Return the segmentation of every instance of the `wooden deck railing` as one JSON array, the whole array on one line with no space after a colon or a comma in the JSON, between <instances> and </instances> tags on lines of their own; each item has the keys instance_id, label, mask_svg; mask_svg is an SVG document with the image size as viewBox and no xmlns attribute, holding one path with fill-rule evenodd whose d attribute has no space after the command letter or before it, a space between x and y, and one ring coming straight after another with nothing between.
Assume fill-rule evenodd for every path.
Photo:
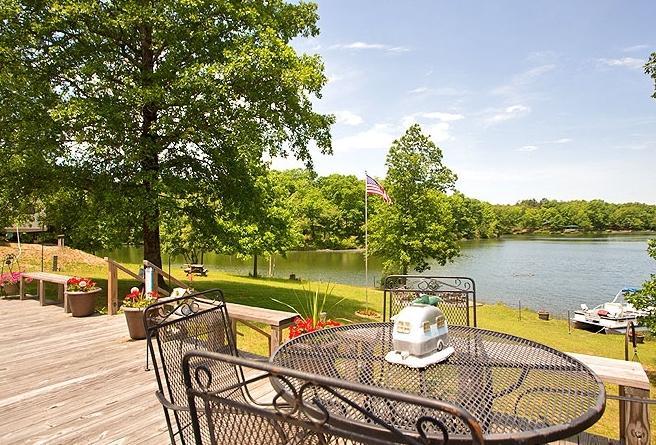
<instances>
[{"instance_id":1,"label":"wooden deck railing","mask_svg":"<svg viewBox=\"0 0 656 445\"><path fill-rule=\"evenodd\" d=\"M107 296L107 307L108 315L115 315L118 311L118 272L119 270L123 272L141 283L144 283L144 278L128 269L119 263L105 256L105 260L108 264L108 273Z\"/></svg>"},{"instance_id":2,"label":"wooden deck railing","mask_svg":"<svg viewBox=\"0 0 656 445\"><path fill-rule=\"evenodd\" d=\"M162 269L156 265L147 260L143 261L144 268L152 268L154 272L158 275L164 278L169 280L169 283L174 283L176 287L189 288L188 284L185 283L169 274ZM158 292L164 293L166 295L170 294L167 291L158 286ZM155 283L160 283L158 278L156 275L155 279Z\"/></svg>"},{"instance_id":3,"label":"wooden deck railing","mask_svg":"<svg viewBox=\"0 0 656 445\"><path fill-rule=\"evenodd\" d=\"M283 339L283 330L290 327L297 315L293 313L232 303L228 303L227 306L233 330L236 336L238 322L250 328L266 338L270 355L279 347ZM108 315L115 315L118 311L118 271L125 273L137 281L145 284L145 278L131 271L112 259L105 257L108 264L108 280L107 299ZM169 274L161 268L147 260L143 260L144 269L149 268L153 271L153 285L161 295L168 296L169 292L158 285L160 276L167 280L176 287L189 288L187 284ZM260 327L256 323L263 324L269 328L268 332Z\"/></svg>"},{"instance_id":4,"label":"wooden deck railing","mask_svg":"<svg viewBox=\"0 0 656 445\"><path fill-rule=\"evenodd\" d=\"M583 354L567 353L585 364L597 374L604 384L619 385L619 396L608 395L607 399L619 399L620 406L619 433L621 441L626 445L644 445L652 443L652 434L650 430L649 413L648 407L650 395L650 383L647 375L643 367L640 363Z\"/></svg>"}]
</instances>

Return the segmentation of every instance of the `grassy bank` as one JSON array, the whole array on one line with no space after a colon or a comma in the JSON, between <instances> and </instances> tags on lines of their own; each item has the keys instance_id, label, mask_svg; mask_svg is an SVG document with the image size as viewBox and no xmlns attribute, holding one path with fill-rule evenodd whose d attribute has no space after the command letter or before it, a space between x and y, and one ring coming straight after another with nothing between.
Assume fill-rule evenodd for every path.
<instances>
[{"instance_id":1,"label":"grassy bank","mask_svg":"<svg viewBox=\"0 0 656 445\"><path fill-rule=\"evenodd\" d=\"M524 309L520 320L516 309L499 304L487 304L477 308L478 327L504 332L526 338L551 346L558 350L623 359L624 353L624 337L619 335L601 335L574 329L568 332L567 320L540 321L535 312ZM317 283L302 283L281 279L258 279L212 272L209 277L194 277L192 282L188 281L182 270L173 270L173 275L198 290L217 288L223 289L227 301L256 306L282 310L289 309L274 300L279 300L297 307L304 290L311 286L316 289ZM326 306L330 318L341 318L356 322L366 320L354 314L356 310L367 307L379 312L382 307L382 292L369 289L367 297L363 288L345 285L335 284ZM106 290L106 267L99 263L69 262L61 273L92 277ZM608 437L618 437L618 402L609 400L605 416L591 431ZM640 360L647 370L652 381L652 394L656 394L656 341L648 337L646 344L639 345L638 353ZM239 326L241 335L238 339L239 348L261 354L267 354L267 339L247 328ZM136 282L119 273L119 296L125 295ZM36 264L26 261L23 270L40 270L40 261ZM106 296L98 300L98 307L101 311L106 305ZM656 432L656 415L652 410L652 429ZM138 264L124 265L135 272L140 268ZM611 393L617 393L617 388L609 385L607 390ZM57 295L53 287L49 295Z\"/></svg>"}]
</instances>

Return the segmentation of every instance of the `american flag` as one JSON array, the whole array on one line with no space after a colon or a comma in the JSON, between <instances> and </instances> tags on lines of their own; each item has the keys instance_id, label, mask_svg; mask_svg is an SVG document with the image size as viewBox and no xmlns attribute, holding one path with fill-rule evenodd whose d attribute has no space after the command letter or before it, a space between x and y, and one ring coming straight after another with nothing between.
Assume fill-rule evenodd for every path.
<instances>
[{"instance_id":1,"label":"american flag","mask_svg":"<svg viewBox=\"0 0 656 445\"><path fill-rule=\"evenodd\" d=\"M373 178L366 174L366 190L367 194L372 195L372 194L381 196L384 201L388 204L392 203L391 199L382 186Z\"/></svg>"}]
</instances>

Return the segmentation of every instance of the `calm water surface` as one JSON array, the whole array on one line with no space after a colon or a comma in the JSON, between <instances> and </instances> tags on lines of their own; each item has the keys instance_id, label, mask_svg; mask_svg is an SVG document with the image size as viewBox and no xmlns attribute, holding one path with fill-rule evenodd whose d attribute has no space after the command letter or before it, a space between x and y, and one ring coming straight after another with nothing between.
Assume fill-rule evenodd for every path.
<instances>
[{"instance_id":1,"label":"calm water surface","mask_svg":"<svg viewBox=\"0 0 656 445\"><path fill-rule=\"evenodd\" d=\"M648 235L610 235L590 237L570 236L566 237L532 236L462 242L461 256L447 266L434 265L426 274L470 276L476 281L478 298L487 302L502 302L516 307L521 299L522 306L535 309L544 308L563 316L567 310L577 309L581 303L596 305L610 300L621 287L633 285L638 286L656 272L656 262L646 254ZM347 284L364 285L365 276L363 254L356 251L304 251L288 253L286 258L274 256L273 276L286 278L292 273L303 279L321 280ZM214 270L244 275L252 270L252 260L243 260L228 255L206 254L204 260L210 272ZM141 261L141 248L124 247L113 251L99 253L123 262L137 263ZM376 258L369 258L369 279L372 284L381 277L381 261ZM259 273L268 275L269 263L267 258L259 261ZM172 267L180 267L183 258L172 258Z\"/></svg>"}]
</instances>

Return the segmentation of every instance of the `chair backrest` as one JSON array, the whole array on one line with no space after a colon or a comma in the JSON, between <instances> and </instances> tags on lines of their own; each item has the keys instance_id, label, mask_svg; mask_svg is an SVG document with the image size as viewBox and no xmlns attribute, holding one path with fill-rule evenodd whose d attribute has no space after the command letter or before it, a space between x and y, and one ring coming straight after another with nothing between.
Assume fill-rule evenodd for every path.
<instances>
[{"instance_id":1,"label":"chair backrest","mask_svg":"<svg viewBox=\"0 0 656 445\"><path fill-rule=\"evenodd\" d=\"M147 344L154 366L159 390L157 395L163 405L172 444L190 444L194 443L190 415L187 407L187 399L182 370L182 360L185 353L194 350L199 350L232 354L236 354L236 349L222 292L217 289L171 298L163 298L146 309L144 313L144 321L147 332ZM239 369L224 377L234 384L240 381Z\"/></svg>"},{"instance_id":2,"label":"chair backrest","mask_svg":"<svg viewBox=\"0 0 656 445\"><path fill-rule=\"evenodd\" d=\"M309 445L320 444L441 444L454 443L483 444L483 434L480 424L464 409L442 401L422 398L414 395L298 371L229 355L203 352L189 352L183 360L184 377L197 445L240 444L250 445L271 444ZM248 403L239 397L234 397L242 385L253 385L261 387L272 385L270 407ZM247 379L241 384L231 384L221 377L233 366L244 370Z\"/></svg>"},{"instance_id":3,"label":"chair backrest","mask_svg":"<svg viewBox=\"0 0 656 445\"><path fill-rule=\"evenodd\" d=\"M444 312L449 324L472 326L477 326L476 311L476 287L473 279L466 277L447 277L416 275L389 275L384 282L383 321L388 320L399 312L422 294L438 296L443 301L437 305Z\"/></svg>"}]
</instances>

